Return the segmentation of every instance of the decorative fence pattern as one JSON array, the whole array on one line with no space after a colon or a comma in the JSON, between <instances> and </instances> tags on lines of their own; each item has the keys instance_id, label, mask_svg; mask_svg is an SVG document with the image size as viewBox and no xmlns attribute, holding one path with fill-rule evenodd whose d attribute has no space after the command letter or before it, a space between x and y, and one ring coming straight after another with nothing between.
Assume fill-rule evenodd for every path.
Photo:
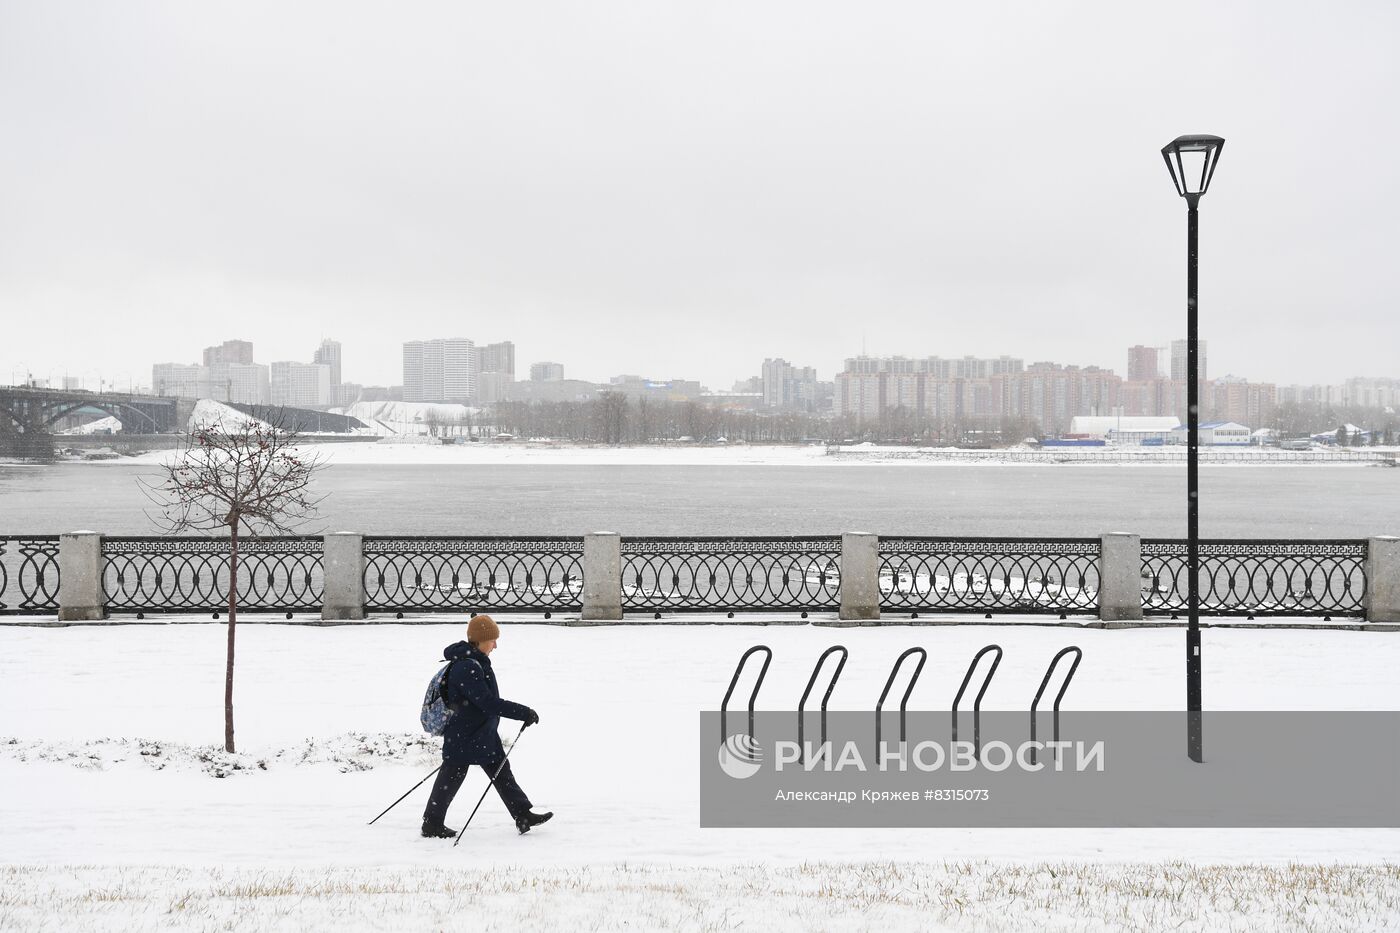
<instances>
[{"instance_id":1,"label":"decorative fence pattern","mask_svg":"<svg viewBox=\"0 0 1400 933\"><path fill-rule=\"evenodd\" d=\"M596 581L592 605L635 612L802 612L835 610L841 606L842 537L775 537L607 538L585 562L583 537L362 537L363 573L333 578L332 602L373 613L518 611L575 612L584 609L584 567L613 579ZM892 620L902 613L1095 614L1100 610L1100 538L1025 539L910 536L877 539L861 539L853 559L868 577L851 597L866 609L874 585L881 608ZM1400 574L1400 556L1386 543L1363 540L1210 540L1201 542L1200 611L1205 616L1373 617L1387 622L1396 615L1392 605L1368 606L1369 575ZM142 613L218 611L226 607L230 582L228 538L107 537L101 540L101 560L87 576L73 563L69 590L79 612ZM317 536L241 539L238 590L240 609L251 612L317 612L326 598L323 540ZM59 609L60 535L0 536L0 614L55 614ZM1152 617L1187 613L1186 542L1145 538L1137 565L1127 550L1106 573L1126 586L1130 605L1134 574L1139 579L1142 611ZM89 544L71 560L97 560Z\"/></svg>"},{"instance_id":2,"label":"decorative fence pattern","mask_svg":"<svg viewBox=\"0 0 1400 933\"><path fill-rule=\"evenodd\" d=\"M1244 615L1365 616L1367 540L1312 540L1284 541L1213 540L1200 542L1199 600L1202 615ZM1143 609L1146 614L1183 613L1188 612L1187 544L1182 540L1145 539L1141 542Z\"/></svg>"},{"instance_id":3,"label":"decorative fence pattern","mask_svg":"<svg viewBox=\"0 0 1400 933\"><path fill-rule=\"evenodd\" d=\"M107 611L164 612L216 611L228 605L230 549L228 538L109 537L103 539L103 590ZM283 537L275 538L239 538L238 605L239 611L319 611L323 594L322 540L318 537Z\"/></svg>"},{"instance_id":4,"label":"decorative fence pattern","mask_svg":"<svg viewBox=\"0 0 1400 933\"><path fill-rule=\"evenodd\" d=\"M583 538L501 537L462 538L450 537L366 537L363 542L365 603L366 611L428 610L442 612L483 612L495 609L538 609L564 611L581 609L583 585Z\"/></svg>"},{"instance_id":5,"label":"decorative fence pattern","mask_svg":"<svg viewBox=\"0 0 1400 933\"><path fill-rule=\"evenodd\" d=\"M624 609L668 611L820 610L839 608L841 538L835 536L804 538L785 537L747 538L624 538L621 544L622 576L622 604Z\"/></svg>"},{"instance_id":6,"label":"decorative fence pattern","mask_svg":"<svg viewBox=\"0 0 1400 933\"><path fill-rule=\"evenodd\" d=\"M57 612L60 576L58 556L59 552L59 536L55 535L0 536L0 614L40 613Z\"/></svg>"},{"instance_id":7,"label":"decorative fence pattern","mask_svg":"<svg viewBox=\"0 0 1400 933\"><path fill-rule=\"evenodd\" d=\"M1057 613L1095 612L1098 605L1100 540L1095 538L1022 540L979 538L885 537L880 538L879 584L882 610L893 611Z\"/></svg>"}]
</instances>

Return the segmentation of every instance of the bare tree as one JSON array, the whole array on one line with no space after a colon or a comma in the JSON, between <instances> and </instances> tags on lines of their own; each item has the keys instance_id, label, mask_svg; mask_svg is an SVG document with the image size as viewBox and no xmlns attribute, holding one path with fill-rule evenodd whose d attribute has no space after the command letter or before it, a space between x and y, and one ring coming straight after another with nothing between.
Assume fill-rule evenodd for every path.
<instances>
[{"instance_id":1,"label":"bare tree","mask_svg":"<svg viewBox=\"0 0 1400 933\"><path fill-rule=\"evenodd\" d=\"M236 424L193 426L173 460L162 466L156 480L146 482L146 494L160 509L150 516L166 534L227 529L229 536L227 652L225 691L225 751L234 752L233 692L238 594L239 535L287 534L313 515L324 497L313 496L309 486L323 463L318 455L305 456L297 451L298 433L250 419Z\"/></svg>"}]
</instances>

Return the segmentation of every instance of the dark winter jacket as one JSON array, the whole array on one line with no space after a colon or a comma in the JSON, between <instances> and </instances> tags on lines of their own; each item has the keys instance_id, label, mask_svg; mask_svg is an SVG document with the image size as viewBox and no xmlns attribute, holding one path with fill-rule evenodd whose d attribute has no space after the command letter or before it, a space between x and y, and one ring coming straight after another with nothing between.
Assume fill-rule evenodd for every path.
<instances>
[{"instance_id":1,"label":"dark winter jacket","mask_svg":"<svg viewBox=\"0 0 1400 933\"><path fill-rule=\"evenodd\" d=\"M524 721L532 713L528 707L501 698L489 658L465 641L460 641L444 649L444 658L452 662L444 698L454 711L444 733L443 760L450 763L486 765L501 760L504 751L497 729L501 717Z\"/></svg>"}]
</instances>

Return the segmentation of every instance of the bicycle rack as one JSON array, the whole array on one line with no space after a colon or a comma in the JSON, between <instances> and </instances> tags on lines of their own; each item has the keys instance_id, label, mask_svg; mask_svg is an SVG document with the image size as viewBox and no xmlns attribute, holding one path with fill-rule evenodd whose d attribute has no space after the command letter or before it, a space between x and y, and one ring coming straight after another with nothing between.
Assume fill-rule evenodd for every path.
<instances>
[{"instance_id":1,"label":"bicycle rack","mask_svg":"<svg viewBox=\"0 0 1400 933\"><path fill-rule=\"evenodd\" d=\"M899 709L900 735L901 745L906 741L906 707L918 678L927 660L927 651L919 646L905 651L899 656L891 670L875 710L875 744L877 759L881 752L882 712L884 703L906 658L917 653L919 658L908 685L901 700Z\"/></svg>"},{"instance_id":2,"label":"bicycle rack","mask_svg":"<svg viewBox=\"0 0 1400 933\"><path fill-rule=\"evenodd\" d=\"M1082 650L1076 646L1069 646L1059 651L1053 658L1035 695L1030 708L1030 717L1031 763L1036 764L1038 760L1037 751L1034 744L1037 736L1037 707L1061 658L1072 652L1075 656L1053 703L1053 740L1058 743L1060 732L1060 703L1082 659Z\"/></svg>"},{"instance_id":3,"label":"bicycle rack","mask_svg":"<svg viewBox=\"0 0 1400 933\"><path fill-rule=\"evenodd\" d=\"M741 674L750 656L761 651L765 656L748 703L749 735L753 737L755 730L755 703L765 676L773 657L771 649L764 645L756 645L749 649L742 655L734 672L720 708L721 743L728 739L727 726L727 706Z\"/></svg>"},{"instance_id":4,"label":"bicycle rack","mask_svg":"<svg viewBox=\"0 0 1400 933\"><path fill-rule=\"evenodd\" d=\"M825 745L827 732L827 704L847 660L848 652L844 646L837 645L829 648L820 656L813 670L798 706L797 740L805 763L805 748L803 741L804 719L805 704L812 690L824 662L828 656L839 651L841 656L831 677L821 701L820 732L821 747Z\"/></svg>"},{"instance_id":5,"label":"bicycle rack","mask_svg":"<svg viewBox=\"0 0 1400 933\"><path fill-rule=\"evenodd\" d=\"M995 651L995 656L974 701L973 711L974 733L974 759L980 761L980 705L1003 655L1002 647L993 643L981 649L974 657L965 675L953 701L951 715L952 719L951 740L955 743L958 737L958 707L980 659L989 652Z\"/></svg>"}]
</instances>

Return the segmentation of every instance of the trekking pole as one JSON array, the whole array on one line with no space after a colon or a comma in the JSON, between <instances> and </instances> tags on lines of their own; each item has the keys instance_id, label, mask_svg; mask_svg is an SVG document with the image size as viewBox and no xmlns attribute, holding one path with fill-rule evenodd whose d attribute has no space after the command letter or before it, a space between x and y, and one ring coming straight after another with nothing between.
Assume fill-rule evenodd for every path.
<instances>
[{"instance_id":1,"label":"trekking pole","mask_svg":"<svg viewBox=\"0 0 1400 933\"><path fill-rule=\"evenodd\" d=\"M442 765L440 765L421 780L372 820L367 825L373 825L380 818L424 783L440 771Z\"/></svg>"},{"instance_id":2,"label":"trekking pole","mask_svg":"<svg viewBox=\"0 0 1400 933\"><path fill-rule=\"evenodd\" d=\"M495 779L503 769L510 755L528 724L523 724L512 743L510 748L506 753L496 771L490 778L487 788L483 792L462 830L453 841L454 848L458 844L478 809L484 801L486 795L494 784Z\"/></svg>"}]
</instances>

